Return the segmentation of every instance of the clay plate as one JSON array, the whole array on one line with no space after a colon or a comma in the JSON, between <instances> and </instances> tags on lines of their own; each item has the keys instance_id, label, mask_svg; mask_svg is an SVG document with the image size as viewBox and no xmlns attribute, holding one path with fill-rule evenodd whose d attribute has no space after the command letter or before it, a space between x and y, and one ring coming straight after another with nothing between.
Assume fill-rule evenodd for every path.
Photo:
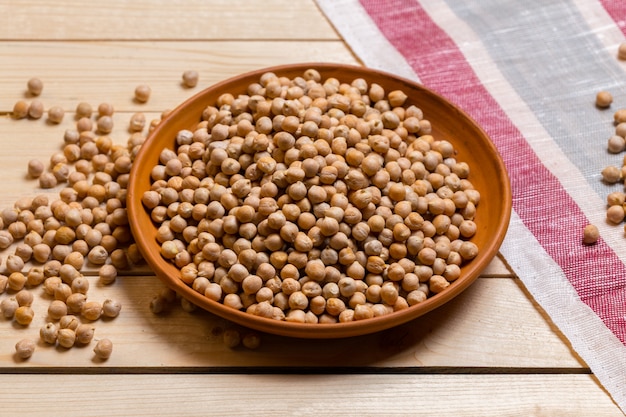
<instances>
[{"instance_id":1,"label":"clay plate","mask_svg":"<svg viewBox=\"0 0 626 417\"><path fill-rule=\"evenodd\" d=\"M338 64L306 63L267 68L240 75L209 87L183 103L158 125L142 147L133 164L128 191L128 211L132 232L137 244L147 263L166 285L193 303L210 312L246 327L273 334L305 338L336 338L367 334L393 327L416 318L446 303L461 293L474 281L497 253L507 230L512 205L509 179L503 163L496 149L484 131L461 110L440 96L414 82L372 69ZM326 324L304 324L266 319L233 309L208 299L183 283L178 269L160 256L155 237L157 229L141 202L141 196L150 186L150 173L164 147L174 148L174 138L179 130L192 128L199 122L204 108L215 103L221 93L244 94L248 85L258 81L261 74L268 71L291 78L301 75L308 68L316 68L324 78L333 77L344 83L360 77L371 83L377 82L388 92L397 89L403 90L409 97L406 104L414 104L422 109L426 119L431 120L434 138L445 138L453 144L458 153L457 160L468 162L471 171L469 179L481 194L476 217L477 231L473 241L479 246L479 255L462 267L461 276L443 292L407 309L371 319L346 323Z\"/></svg>"}]
</instances>

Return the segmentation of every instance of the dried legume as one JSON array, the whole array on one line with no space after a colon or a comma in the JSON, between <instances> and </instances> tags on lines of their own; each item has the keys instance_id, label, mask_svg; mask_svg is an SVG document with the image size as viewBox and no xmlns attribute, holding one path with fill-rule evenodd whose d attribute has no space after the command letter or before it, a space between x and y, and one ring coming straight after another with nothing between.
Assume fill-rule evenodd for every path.
<instances>
[{"instance_id":1,"label":"dried legume","mask_svg":"<svg viewBox=\"0 0 626 417\"><path fill-rule=\"evenodd\" d=\"M26 359L30 358L33 354L35 350L36 346L35 342L31 339L23 339L19 341L15 344L16 355L21 359Z\"/></svg>"},{"instance_id":2,"label":"dried legume","mask_svg":"<svg viewBox=\"0 0 626 417\"><path fill-rule=\"evenodd\" d=\"M41 93L43 89L43 83L39 78L36 77L30 78L27 83L27 89L29 93L33 96L39 96Z\"/></svg>"},{"instance_id":3,"label":"dried legume","mask_svg":"<svg viewBox=\"0 0 626 417\"><path fill-rule=\"evenodd\" d=\"M404 277L423 276L430 287L422 294L435 294L444 290L461 275L459 265L476 257L479 248L469 240L477 232L473 219L480 196L468 180L468 165L456 160L451 142L431 136L431 125L416 106L403 107L408 97L401 91L386 92L382 86L361 80L350 85L320 78L307 71L309 81L279 79L274 74L264 74L259 81L264 90L254 89L253 96L224 94L205 110L203 118L195 129L179 132L175 148L162 150L160 164L152 170L153 187L141 199L159 228L157 236L162 256L181 268L181 280L209 298L259 316L291 321L322 323L362 319L408 307L424 299L420 296L407 297L412 290L402 288ZM192 154L189 138L193 130L201 138ZM183 164L201 164L205 169L183 173ZM182 215L179 209L183 204L200 216ZM329 289L346 276L336 293ZM194 184L187 198L185 184ZM210 264L211 274L200 274ZM355 99L368 105L350 105ZM196 192L199 183L205 195ZM426 238L434 243L425 246ZM424 267L429 273L417 272ZM272 288L274 279L280 284Z\"/></svg>"}]
</instances>

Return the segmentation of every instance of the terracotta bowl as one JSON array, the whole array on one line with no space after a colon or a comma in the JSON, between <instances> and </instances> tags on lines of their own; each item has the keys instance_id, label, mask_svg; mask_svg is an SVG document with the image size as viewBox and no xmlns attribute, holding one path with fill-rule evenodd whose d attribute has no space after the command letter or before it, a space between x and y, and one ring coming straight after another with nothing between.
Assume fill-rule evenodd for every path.
<instances>
[{"instance_id":1,"label":"terracotta bowl","mask_svg":"<svg viewBox=\"0 0 626 417\"><path fill-rule=\"evenodd\" d=\"M214 85L185 101L157 126L142 147L133 165L128 190L128 210L132 232L140 250L148 264L166 285L193 303L210 312L243 326L268 333L301 338L338 338L372 333L410 321L446 303L468 288L497 253L507 230L512 205L509 179L503 163L496 149L484 131L461 110L440 96L414 82L368 68L336 64L307 63L267 68L240 75ZM410 308L371 319L337 324L302 324L262 318L224 306L201 295L182 282L177 268L161 257L155 238L157 229L141 202L142 193L150 188L150 171L157 164L160 152L165 146L173 149L175 136L179 130L192 128L199 122L204 108L215 103L221 93L243 94L250 83L257 82L261 74L268 71L291 78L301 75L308 68L316 68L324 78L334 77L345 83L360 77L379 84L388 92L399 88L409 96L406 104L415 104L423 110L426 119L431 120L434 138L445 138L453 144L458 153L457 160L467 162L471 170L469 179L481 194L476 217L477 231L472 240L479 248L478 256L463 266L460 277L445 290Z\"/></svg>"}]
</instances>

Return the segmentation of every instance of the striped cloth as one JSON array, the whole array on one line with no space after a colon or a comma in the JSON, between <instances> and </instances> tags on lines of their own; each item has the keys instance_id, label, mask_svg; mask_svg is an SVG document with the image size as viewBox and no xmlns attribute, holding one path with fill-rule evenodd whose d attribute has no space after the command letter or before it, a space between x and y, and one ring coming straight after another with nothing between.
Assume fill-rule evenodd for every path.
<instances>
[{"instance_id":1,"label":"striped cloth","mask_svg":"<svg viewBox=\"0 0 626 417\"><path fill-rule=\"evenodd\" d=\"M513 211L510 227L501 252L531 293L570 341L620 407L626 411L626 240L623 227L609 225L606 221L606 197L610 192L624 190L603 184L600 173L606 165L622 166L623 155L610 154L606 149L608 138L614 134L613 113L617 108L626 107L626 62L617 59L617 48L626 35L626 0L317 0L322 11L365 65L416 80L460 106L485 129L499 150L510 174L513 194ZM583 227L589 223L597 224L602 237L597 245L586 246L581 243ZM595 108L595 94L602 90L609 90L615 99L610 110Z\"/></svg>"}]
</instances>

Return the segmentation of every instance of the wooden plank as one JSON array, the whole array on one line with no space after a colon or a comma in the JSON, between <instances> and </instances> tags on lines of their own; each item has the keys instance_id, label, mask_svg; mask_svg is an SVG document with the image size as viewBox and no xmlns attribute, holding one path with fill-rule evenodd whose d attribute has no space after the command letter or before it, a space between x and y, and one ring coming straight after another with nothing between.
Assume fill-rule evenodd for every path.
<instances>
[{"instance_id":1,"label":"wooden plank","mask_svg":"<svg viewBox=\"0 0 626 417\"><path fill-rule=\"evenodd\" d=\"M496 366L581 367L581 363L519 287L519 282L505 279L479 280L474 287L450 305L399 328L380 334L334 343L336 348L320 356L318 351L325 351L323 342L297 341L274 336L265 336L262 349L252 352L242 349L232 351L224 347L219 336L219 329L230 325L204 312L189 315L177 309L165 317L154 317L148 310L149 301L161 285L153 278L122 277L114 287L100 288L95 285L93 296L101 300L107 297L123 300L124 312L118 319L97 324L97 334L114 338L117 353L108 365L125 367L165 365L170 366L318 366L420 366ZM37 192L36 182L24 178L25 162L31 157L41 157L44 161L61 146L63 131L75 122L69 113L63 124L58 126L46 125L45 121L13 120L7 117L0 118L0 131L10 152L0 154L0 163L5 168L3 203L10 204L27 190L30 195ZM65 352L41 346L33 360L23 364L16 364L11 355L13 344L25 334L36 337L48 304L43 299L37 315L40 325L21 331L7 322L2 329L4 366L48 367L53 366L93 366L91 349L79 348ZM498 257L484 275L510 274L505 265ZM116 126L124 127L130 113L118 112L115 119ZM116 142L122 144L128 134L122 129L114 134ZM374 351L360 351L359 346L377 346ZM540 358L528 358L528 351L540 352ZM522 329L528 329L536 338L528 339ZM148 113L149 118L157 117L158 113Z\"/></svg>"},{"instance_id":2,"label":"wooden plank","mask_svg":"<svg viewBox=\"0 0 626 417\"><path fill-rule=\"evenodd\" d=\"M351 64L358 63L342 41L321 42L280 41L160 42L4 42L0 44L0 113L11 111L16 100L27 98L26 85L28 79L37 76L44 82L44 90L39 98L47 108L58 104L68 111L73 111L79 102L85 101L95 106L105 101L113 104L117 111L147 111L160 112L174 107L193 94L217 82L248 71L283 64L302 62L333 62ZM190 69L198 71L200 76L198 86L189 90L181 86L181 78L184 71ZM134 88L142 83L151 86L152 93L148 103L139 104L134 101Z\"/></svg>"},{"instance_id":3,"label":"wooden plank","mask_svg":"<svg viewBox=\"0 0 626 417\"><path fill-rule=\"evenodd\" d=\"M112 287L99 285L96 277L90 277L89 299L102 301L107 298L118 300L123 306L120 316L112 320L95 321L95 338L109 337L115 345L113 356L105 363L93 362L92 345L68 350L39 344L33 357L27 361L16 361L13 355L15 342L23 338L38 339L39 328L45 323L50 297L44 296L41 288L33 289L37 299L33 306L36 317L30 326L23 328L6 319L0 319L0 368L9 369L75 367L121 368L139 370L152 367L204 369L209 371L224 367L270 367L287 368L310 367L346 367L455 368L473 368L586 369L586 365L573 353L558 331L548 322L519 286L519 281L507 278L480 279L466 291L447 305L404 325L371 335L335 340L303 340L263 334L261 346L256 351L244 348L228 349L223 343L222 334L225 329L235 328L246 334L246 330L201 310L189 314L175 304L168 313L156 316L149 309L150 300L163 286L155 277L120 277Z\"/></svg>"},{"instance_id":4,"label":"wooden plank","mask_svg":"<svg viewBox=\"0 0 626 417\"><path fill-rule=\"evenodd\" d=\"M515 277L515 274L510 268L503 257L499 252L497 255L487 267L482 271L481 276L484 277Z\"/></svg>"},{"instance_id":5,"label":"wooden plank","mask_svg":"<svg viewBox=\"0 0 626 417\"><path fill-rule=\"evenodd\" d=\"M65 416L74 412L83 416L127 416L131 415L170 416L175 415L198 416L264 416L268 415L315 416L324 415L361 416L410 416L473 417L527 416L612 417L623 416L619 409L597 384L592 375L335 375L212 375L0 375L2 408L5 415L36 416Z\"/></svg>"},{"instance_id":6,"label":"wooden plank","mask_svg":"<svg viewBox=\"0 0 626 417\"><path fill-rule=\"evenodd\" d=\"M0 15L5 16L0 27L0 40L48 40L61 39L65 40L138 39L184 40L233 39L339 39L337 35L313 1L267 0L262 2L242 0L223 0L207 2L202 0L173 1L159 0L141 0L130 2L119 0L94 3L81 0L62 0L54 2L0 2Z\"/></svg>"}]
</instances>

